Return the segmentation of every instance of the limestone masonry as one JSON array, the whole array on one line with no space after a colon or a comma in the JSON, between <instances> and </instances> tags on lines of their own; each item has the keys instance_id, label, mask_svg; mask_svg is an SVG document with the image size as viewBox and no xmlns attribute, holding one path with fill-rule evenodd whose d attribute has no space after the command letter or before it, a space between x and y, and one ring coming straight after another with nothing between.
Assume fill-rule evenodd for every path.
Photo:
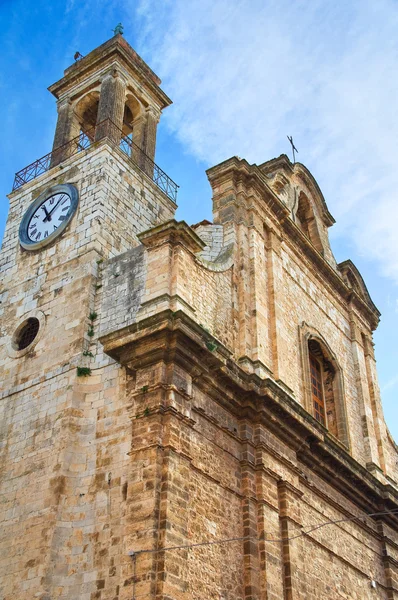
<instances>
[{"instance_id":1,"label":"limestone masonry","mask_svg":"<svg viewBox=\"0 0 398 600\"><path fill-rule=\"evenodd\" d=\"M17 174L1 253L0 440L0 600L325 600L398 600L398 503L397 448L384 422L372 341L380 316L356 267L349 260L337 265L327 237L334 220L313 175L301 163L292 164L285 155L256 166L234 156L206 172L213 191L214 223L204 222L191 226L175 220L176 186L155 163L156 129L162 110L171 103L156 76L119 34L64 71L64 77L49 88L58 102L58 118L52 154ZM63 190L78 190L78 209L62 209ZM35 232L34 217L55 229L48 241ZM19 245L26 213L28 250ZM68 226L57 236L54 214Z\"/></svg>"}]
</instances>

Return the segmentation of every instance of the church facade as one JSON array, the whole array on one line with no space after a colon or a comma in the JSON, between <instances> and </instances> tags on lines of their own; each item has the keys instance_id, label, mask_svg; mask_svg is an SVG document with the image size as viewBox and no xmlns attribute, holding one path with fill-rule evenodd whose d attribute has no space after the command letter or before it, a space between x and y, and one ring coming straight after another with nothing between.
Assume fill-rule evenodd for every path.
<instances>
[{"instance_id":1,"label":"church facade","mask_svg":"<svg viewBox=\"0 0 398 600\"><path fill-rule=\"evenodd\" d=\"M0 526L1 530L0 595L1 600L137 600L143 598L161 600L398 600L398 501L397 448L386 427L382 411L372 339L380 316L356 267L349 260L337 265L329 244L328 229L334 222L317 183L304 164L292 164L285 155L255 166L235 156L207 171L213 194L213 224L205 221L192 226L175 219L177 186L155 163L156 129L162 110L172 102L160 88L160 80L118 33L113 38L65 70L64 77L49 88L57 100L58 118L52 153L16 174L1 254L0 431Z\"/></svg>"}]
</instances>

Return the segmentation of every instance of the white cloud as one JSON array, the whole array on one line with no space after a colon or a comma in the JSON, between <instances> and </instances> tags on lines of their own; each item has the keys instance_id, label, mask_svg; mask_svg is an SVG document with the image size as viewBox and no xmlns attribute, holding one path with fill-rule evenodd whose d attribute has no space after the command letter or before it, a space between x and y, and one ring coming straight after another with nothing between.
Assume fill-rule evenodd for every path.
<instances>
[{"instance_id":1,"label":"white cloud","mask_svg":"<svg viewBox=\"0 0 398 600\"><path fill-rule=\"evenodd\" d=\"M191 154L209 166L236 154L258 163L289 150L286 134L292 134L299 149L298 158L310 168L322 188L330 209L338 221L334 235L349 235L359 252L378 261L383 273L398 281L398 238L396 231L398 175L397 162L398 119L396 114L398 103L398 79L396 75L398 52L398 4L392 0L353 0L349 3L332 0L295 1L287 0L163 0L142 0L134 4L135 16L140 22L141 36L136 47L145 49L144 57L162 77L164 88L174 101L174 107L165 113L163 120Z\"/></svg>"},{"instance_id":2,"label":"white cloud","mask_svg":"<svg viewBox=\"0 0 398 600\"><path fill-rule=\"evenodd\" d=\"M383 393L390 389L394 388L397 386L398 382L398 376L394 376L386 382L384 386L381 389L381 393Z\"/></svg>"}]
</instances>

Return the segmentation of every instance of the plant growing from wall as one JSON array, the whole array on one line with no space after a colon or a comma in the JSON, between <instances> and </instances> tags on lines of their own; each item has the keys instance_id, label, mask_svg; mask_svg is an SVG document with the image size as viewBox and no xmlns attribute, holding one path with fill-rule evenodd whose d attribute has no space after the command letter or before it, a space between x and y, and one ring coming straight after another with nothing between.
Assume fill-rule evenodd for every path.
<instances>
[{"instance_id":1,"label":"plant growing from wall","mask_svg":"<svg viewBox=\"0 0 398 600\"><path fill-rule=\"evenodd\" d=\"M218 347L218 345L216 343L209 340L204 343L206 343L206 347L212 352L216 351Z\"/></svg>"},{"instance_id":2,"label":"plant growing from wall","mask_svg":"<svg viewBox=\"0 0 398 600\"><path fill-rule=\"evenodd\" d=\"M79 377L83 377L90 376L92 372L91 368L87 367L78 366L77 369L77 376Z\"/></svg>"},{"instance_id":3,"label":"plant growing from wall","mask_svg":"<svg viewBox=\"0 0 398 600\"><path fill-rule=\"evenodd\" d=\"M219 345L215 342L213 337L211 333L206 327L201 324L200 325L200 326L203 330L205 332L205 336L204 334L203 337L205 344L209 351L213 352L217 350L218 346Z\"/></svg>"}]
</instances>

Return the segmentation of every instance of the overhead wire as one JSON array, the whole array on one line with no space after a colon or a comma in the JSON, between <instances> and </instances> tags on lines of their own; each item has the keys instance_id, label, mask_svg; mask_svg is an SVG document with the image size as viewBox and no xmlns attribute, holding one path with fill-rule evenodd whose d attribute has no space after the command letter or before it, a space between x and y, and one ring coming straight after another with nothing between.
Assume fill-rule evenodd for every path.
<instances>
[{"instance_id":1,"label":"overhead wire","mask_svg":"<svg viewBox=\"0 0 398 600\"><path fill-rule=\"evenodd\" d=\"M149 593L137 595L135 594L136 590L137 575L136 571L137 567L137 557L142 554L156 554L162 552L185 549L190 549L199 547L217 545L239 541L243 541L254 540L267 542L280 543L297 539L322 528L328 525L338 524L343 522L358 521L364 521L370 517L378 517L388 515L398 515L398 509L383 511L372 513L365 513L362 517L355 516L341 519L329 520L311 527L294 536L278 538L266 538L267 534L253 538L253 536L246 536L229 538L176 546L171 546L163 548L144 550L130 551L129 555L133 563L133 593L132 600L136 600L139 598L147 597L153 595Z\"/></svg>"},{"instance_id":2,"label":"overhead wire","mask_svg":"<svg viewBox=\"0 0 398 600\"><path fill-rule=\"evenodd\" d=\"M311 527L293 536L278 538L270 538L266 537L267 534L255 537L251 536L247 536L219 539L221 540L212 540L208 541L161 548L132 551L128 552L132 558L142 554L154 554L169 551L194 548L204 546L208 546L233 542L238 541L254 540L267 542L280 543L290 541L304 536L326 526L351 521L359 521L363 520L367 517L373 517L398 514L398 509L387 511L383 511L372 513L366 513L361 517L357 516L334 520L329 520Z\"/></svg>"}]
</instances>

